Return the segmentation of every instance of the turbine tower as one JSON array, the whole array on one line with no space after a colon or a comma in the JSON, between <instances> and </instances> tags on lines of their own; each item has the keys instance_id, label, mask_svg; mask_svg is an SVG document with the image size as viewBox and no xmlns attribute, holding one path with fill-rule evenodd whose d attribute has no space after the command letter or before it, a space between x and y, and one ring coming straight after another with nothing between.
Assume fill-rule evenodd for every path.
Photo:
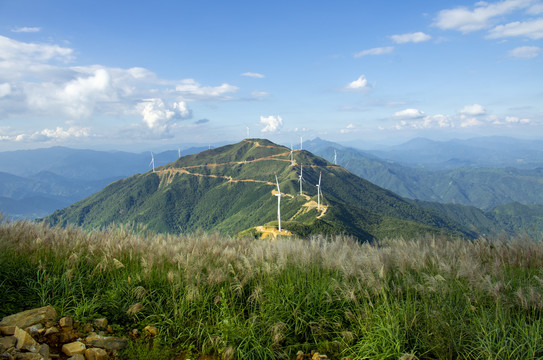
<instances>
[{"instance_id":1,"label":"turbine tower","mask_svg":"<svg viewBox=\"0 0 543 360\"><path fill-rule=\"evenodd\" d=\"M304 194L302 193L302 189L303 173L303 165L301 165L299 178L300 190L300 195Z\"/></svg>"},{"instance_id":2,"label":"turbine tower","mask_svg":"<svg viewBox=\"0 0 543 360\"><path fill-rule=\"evenodd\" d=\"M181 156L181 151L179 147L178 149L178 158L182 157Z\"/></svg>"},{"instance_id":3,"label":"turbine tower","mask_svg":"<svg viewBox=\"0 0 543 360\"><path fill-rule=\"evenodd\" d=\"M337 165L337 153L335 149L334 150L334 164Z\"/></svg>"},{"instance_id":4,"label":"turbine tower","mask_svg":"<svg viewBox=\"0 0 543 360\"><path fill-rule=\"evenodd\" d=\"M303 148L303 136L301 136L300 139L300 150L304 149Z\"/></svg>"},{"instance_id":5,"label":"turbine tower","mask_svg":"<svg viewBox=\"0 0 543 360\"><path fill-rule=\"evenodd\" d=\"M249 126L246 126L247 138L248 140L250 137L250 135Z\"/></svg>"},{"instance_id":6,"label":"turbine tower","mask_svg":"<svg viewBox=\"0 0 543 360\"><path fill-rule=\"evenodd\" d=\"M278 208L277 212L278 222L278 228L280 233L281 231L281 223L280 206L281 194L279 185L277 175L275 175L276 179L277 189L278 192L274 195L278 197Z\"/></svg>"},{"instance_id":7,"label":"turbine tower","mask_svg":"<svg viewBox=\"0 0 543 360\"><path fill-rule=\"evenodd\" d=\"M291 143L290 158L291 162L291 166L294 166L293 155L293 150L292 143Z\"/></svg>"},{"instance_id":8,"label":"turbine tower","mask_svg":"<svg viewBox=\"0 0 543 360\"><path fill-rule=\"evenodd\" d=\"M319 179L319 183L316 185L318 190L318 211L320 211L320 198L321 194L320 192L321 184L321 180L322 172L320 172Z\"/></svg>"},{"instance_id":9,"label":"turbine tower","mask_svg":"<svg viewBox=\"0 0 543 360\"><path fill-rule=\"evenodd\" d=\"M153 153L151 151L151 161L149 165L151 167L152 165L152 171L155 172L155 162Z\"/></svg>"}]
</instances>

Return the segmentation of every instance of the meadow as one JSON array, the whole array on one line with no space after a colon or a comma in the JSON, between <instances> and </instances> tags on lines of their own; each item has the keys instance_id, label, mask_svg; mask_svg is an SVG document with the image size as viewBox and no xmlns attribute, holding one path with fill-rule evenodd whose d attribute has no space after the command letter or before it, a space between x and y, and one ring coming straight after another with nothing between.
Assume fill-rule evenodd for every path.
<instances>
[{"instance_id":1,"label":"meadow","mask_svg":"<svg viewBox=\"0 0 543 360\"><path fill-rule=\"evenodd\" d=\"M433 236L420 236L414 239L387 239L369 243L359 243L346 236L316 236L306 239L281 238L274 241L237 238L202 232L184 235L157 234L138 227L113 226L100 230L88 231L73 227L52 228L40 223L2 220L0 226L0 317L32 307L51 305L62 315L70 315L82 322L105 316L120 334L152 324L160 330L156 338L134 340L118 357L122 359L182 359L208 355L212 358L243 359L295 359L298 351L326 354L331 359L543 359L543 244L537 239L526 236L468 240Z\"/></svg>"}]
</instances>

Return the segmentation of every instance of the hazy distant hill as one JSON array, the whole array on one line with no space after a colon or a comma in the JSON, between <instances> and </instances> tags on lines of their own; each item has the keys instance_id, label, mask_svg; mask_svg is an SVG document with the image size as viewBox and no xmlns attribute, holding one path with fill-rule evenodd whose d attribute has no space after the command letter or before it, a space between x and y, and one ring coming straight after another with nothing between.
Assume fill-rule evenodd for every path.
<instances>
[{"instance_id":1,"label":"hazy distant hill","mask_svg":"<svg viewBox=\"0 0 543 360\"><path fill-rule=\"evenodd\" d=\"M452 169L460 167L490 167L497 168L512 167L528 169L543 167L543 140L522 140L505 137L480 137L464 140L437 141L421 138L417 138L396 146L383 150L374 150L366 151L383 159L399 162L405 165L430 169Z\"/></svg>"},{"instance_id":2,"label":"hazy distant hill","mask_svg":"<svg viewBox=\"0 0 543 360\"><path fill-rule=\"evenodd\" d=\"M58 209L65 207L103 189L107 185L116 180L149 170L150 153L107 152L103 151L79 150L62 147L53 147L44 149L0 152L0 211L14 219L43 217ZM160 165L175 161L178 157L178 151L166 151L155 155L155 164ZM189 154L203 150L203 148L191 148L181 151L181 155Z\"/></svg>"},{"instance_id":3,"label":"hazy distant hill","mask_svg":"<svg viewBox=\"0 0 543 360\"><path fill-rule=\"evenodd\" d=\"M372 154L319 139L315 139L304 144L310 151L329 160L333 160L335 149L337 154L338 163L354 173L376 184L408 198L447 203L452 203L475 206L485 210L489 210L499 205L515 202L526 204L543 204L543 168L531 169L505 168L469 168L465 167L446 170L430 170L405 166L395 161L384 160ZM479 158L478 153L473 149L472 158ZM419 144L426 141L419 140L412 144Z\"/></svg>"},{"instance_id":4,"label":"hazy distant hill","mask_svg":"<svg viewBox=\"0 0 543 360\"><path fill-rule=\"evenodd\" d=\"M148 172L115 182L99 192L65 209L57 211L46 219L51 224L75 224L90 228L103 226L113 223L135 223L144 224L154 231L176 233L201 229L219 231L233 234L258 225L273 224L276 219L277 205L276 190L274 174L278 176L282 191L285 195L281 202L283 227L304 235L312 233L348 233L364 240L385 236L412 235L424 232L457 234L470 237L476 235L464 227L432 210L424 209L337 166L304 150L294 152L294 166L290 160L290 149L261 139L251 139L235 144L183 157L173 163L157 168L156 172ZM317 182L322 171L323 209L319 212L316 207ZM304 169L304 196L299 195L298 175L302 164Z\"/></svg>"}]
</instances>

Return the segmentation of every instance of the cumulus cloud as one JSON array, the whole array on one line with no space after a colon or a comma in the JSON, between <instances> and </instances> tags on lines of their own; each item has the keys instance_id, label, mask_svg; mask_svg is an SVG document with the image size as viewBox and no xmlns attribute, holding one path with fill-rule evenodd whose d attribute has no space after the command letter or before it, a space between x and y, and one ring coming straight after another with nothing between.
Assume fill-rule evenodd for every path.
<instances>
[{"instance_id":1,"label":"cumulus cloud","mask_svg":"<svg viewBox=\"0 0 543 360\"><path fill-rule=\"evenodd\" d=\"M454 123L450 116L441 114L436 114L436 115L407 119L402 120L393 127L398 130L409 129L422 129L445 128L451 128L455 127Z\"/></svg>"},{"instance_id":2,"label":"cumulus cloud","mask_svg":"<svg viewBox=\"0 0 543 360\"><path fill-rule=\"evenodd\" d=\"M484 124L482 121L476 118L467 118L463 121L461 122L460 127L465 128L480 126Z\"/></svg>"},{"instance_id":3,"label":"cumulus cloud","mask_svg":"<svg viewBox=\"0 0 543 360\"><path fill-rule=\"evenodd\" d=\"M434 21L434 25L442 29L449 30L456 30L467 33L483 29L491 26L491 22L494 18L508 14L518 9L527 8L531 5L532 0L505 0L494 3L488 3L483 1L475 3L475 8L471 10L465 7L458 7L451 9L441 10Z\"/></svg>"},{"instance_id":4,"label":"cumulus cloud","mask_svg":"<svg viewBox=\"0 0 543 360\"><path fill-rule=\"evenodd\" d=\"M54 140L64 140L76 138L85 138L91 136L91 129L87 127L78 127L75 126L65 129L62 127L57 127L54 129L48 129L48 128L29 134L19 134L13 137L10 137L9 140L13 140L19 142L27 141L34 142L44 142Z\"/></svg>"},{"instance_id":5,"label":"cumulus cloud","mask_svg":"<svg viewBox=\"0 0 543 360\"><path fill-rule=\"evenodd\" d=\"M365 91L369 89L368 83L366 78L365 75L361 75L359 78L349 83L344 89L346 91Z\"/></svg>"},{"instance_id":6,"label":"cumulus cloud","mask_svg":"<svg viewBox=\"0 0 543 360\"><path fill-rule=\"evenodd\" d=\"M277 132L281 129L283 125L283 121L281 117L282 116L273 116L271 115L267 117L261 116L260 117L260 123L266 126L260 131L263 132L275 133Z\"/></svg>"},{"instance_id":7,"label":"cumulus cloud","mask_svg":"<svg viewBox=\"0 0 543 360\"><path fill-rule=\"evenodd\" d=\"M511 57L526 59L537 57L541 51L541 48L540 48L536 46L521 46L509 51L508 55Z\"/></svg>"},{"instance_id":8,"label":"cumulus cloud","mask_svg":"<svg viewBox=\"0 0 543 360\"><path fill-rule=\"evenodd\" d=\"M394 49L394 47L390 46L386 47L379 47L361 51L353 55L357 58L362 57L369 55L382 55L392 53Z\"/></svg>"},{"instance_id":9,"label":"cumulus cloud","mask_svg":"<svg viewBox=\"0 0 543 360\"><path fill-rule=\"evenodd\" d=\"M144 124L150 129L159 133L167 132L169 130L169 126L176 121L190 118L192 114L185 102L182 101L176 102L170 105L165 104L163 100L159 98L151 98L139 103L136 107L137 111L142 115Z\"/></svg>"},{"instance_id":10,"label":"cumulus cloud","mask_svg":"<svg viewBox=\"0 0 543 360\"><path fill-rule=\"evenodd\" d=\"M499 25L495 27L489 31L488 38L499 38L510 37L523 36L535 40L543 38L543 18L527 21L519 21L513 22L503 25Z\"/></svg>"},{"instance_id":11,"label":"cumulus cloud","mask_svg":"<svg viewBox=\"0 0 543 360\"><path fill-rule=\"evenodd\" d=\"M407 109L396 112L393 116L396 118L409 119L414 119L421 118L424 116L424 112L420 110L411 108Z\"/></svg>"},{"instance_id":12,"label":"cumulus cloud","mask_svg":"<svg viewBox=\"0 0 543 360\"><path fill-rule=\"evenodd\" d=\"M12 90L11 89L11 85L8 83L1 83L0 86L0 98L4 97L10 94Z\"/></svg>"},{"instance_id":13,"label":"cumulus cloud","mask_svg":"<svg viewBox=\"0 0 543 360\"><path fill-rule=\"evenodd\" d=\"M474 105L467 105L463 108L457 111L459 114L473 116L483 115L486 113L486 109L481 105L477 104L472 104Z\"/></svg>"},{"instance_id":14,"label":"cumulus cloud","mask_svg":"<svg viewBox=\"0 0 543 360\"><path fill-rule=\"evenodd\" d=\"M17 27L13 29L10 31L17 33L33 33L40 32L42 28L38 27Z\"/></svg>"},{"instance_id":15,"label":"cumulus cloud","mask_svg":"<svg viewBox=\"0 0 543 360\"><path fill-rule=\"evenodd\" d=\"M345 133L350 133L356 131L356 126L352 123L350 123L344 128L340 130L340 133L344 134Z\"/></svg>"},{"instance_id":16,"label":"cumulus cloud","mask_svg":"<svg viewBox=\"0 0 543 360\"><path fill-rule=\"evenodd\" d=\"M243 76L255 78L263 78L266 77L262 74L253 72L246 72L241 74Z\"/></svg>"},{"instance_id":17,"label":"cumulus cloud","mask_svg":"<svg viewBox=\"0 0 543 360\"><path fill-rule=\"evenodd\" d=\"M514 116L506 116L505 118L505 122L508 124L530 124L531 122L531 120L526 118L521 118Z\"/></svg>"},{"instance_id":18,"label":"cumulus cloud","mask_svg":"<svg viewBox=\"0 0 543 360\"><path fill-rule=\"evenodd\" d=\"M240 89L235 86L224 83L218 86L213 87L211 86L203 86L197 82L193 79L186 79L181 81L181 83L176 86L176 90L183 98L193 100L227 100L231 99L227 94L236 92Z\"/></svg>"},{"instance_id":19,"label":"cumulus cloud","mask_svg":"<svg viewBox=\"0 0 543 360\"><path fill-rule=\"evenodd\" d=\"M394 35L390 36L390 37L395 43L400 44L412 42L415 43L423 42L427 41L431 39L431 36L422 32L417 32L413 33L410 33Z\"/></svg>"}]
</instances>

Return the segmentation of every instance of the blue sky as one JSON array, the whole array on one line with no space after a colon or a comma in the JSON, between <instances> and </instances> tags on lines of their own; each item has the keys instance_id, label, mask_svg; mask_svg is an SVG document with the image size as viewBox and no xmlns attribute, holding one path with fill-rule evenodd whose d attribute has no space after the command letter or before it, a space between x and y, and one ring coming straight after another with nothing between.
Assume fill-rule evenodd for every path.
<instances>
[{"instance_id":1,"label":"blue sky","mask_svg":"<svg viewBox=\"0 0 543 360\"><path fill-rule=\"evenodd\" d=\"M492 135L543 138L543 0L468 1L229 1L94 1L0 0L0 150L61 146L139 150L183 147L189 144L239 140L246 137L248 126L251 137L264 137L285 143L318 137L340 142L396 143L418 136L440 139Z\"/></svg>"}]
</instances>

